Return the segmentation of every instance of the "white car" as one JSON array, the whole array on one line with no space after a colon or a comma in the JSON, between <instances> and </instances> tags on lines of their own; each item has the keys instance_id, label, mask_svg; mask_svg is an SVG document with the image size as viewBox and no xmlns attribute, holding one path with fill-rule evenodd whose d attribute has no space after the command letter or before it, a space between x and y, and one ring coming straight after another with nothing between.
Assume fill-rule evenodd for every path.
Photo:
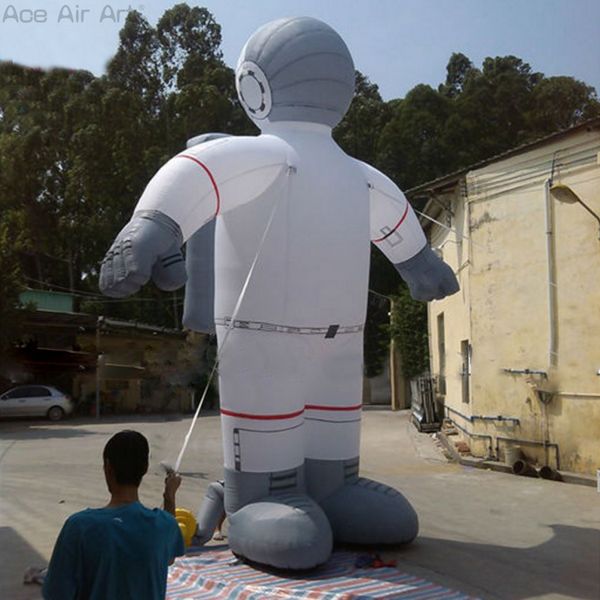
<instances>
[{"instance_id":1,"label":"white car","mask_svg":"<svg viewBox=\"0 0 600 600\"><path fill-rule=\"evenodd\" d=\"M0 417L43 416L56 422L73 411L73 404L70 397L54 387L43 385L24 385L10 389L0 395Z\"/></svg>"}]
</instances>

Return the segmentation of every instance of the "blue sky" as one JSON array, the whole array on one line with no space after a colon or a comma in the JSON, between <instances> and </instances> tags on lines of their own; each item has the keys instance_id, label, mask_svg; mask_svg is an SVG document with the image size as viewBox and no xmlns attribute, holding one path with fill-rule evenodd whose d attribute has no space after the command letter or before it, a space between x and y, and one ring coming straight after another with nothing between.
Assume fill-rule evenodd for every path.
<instances>
[{"instance_id":1,"label":"blue sky","mask_svg":"<svg viewBox=\"0 0 600 600\"><path fill-rule=\"evenodd\" d=\"M198 4L206 6L222 26L224 59L233 66L246 39L258 26L275 18L293 15L309 15L325 20L341 34L352 52L357 67L379 85L384 99L401 97L417 83L426 83L435 86L444 80L447 61L453 51L464 52L478 67L485 57L511 54L521 57L535 69L549 75L571 75L593 86L600 92L600 0L254 0L207 0ZM153 23L176 1L160 0L80 0L68 3L63 0L0 0L0 59L45 67L56 65L87 69L99 75L118 46L118 34L125 13L116 13L129 7L139 10ZM41 23L27 23L35 10Z\"/></svg>"}]
</instances>

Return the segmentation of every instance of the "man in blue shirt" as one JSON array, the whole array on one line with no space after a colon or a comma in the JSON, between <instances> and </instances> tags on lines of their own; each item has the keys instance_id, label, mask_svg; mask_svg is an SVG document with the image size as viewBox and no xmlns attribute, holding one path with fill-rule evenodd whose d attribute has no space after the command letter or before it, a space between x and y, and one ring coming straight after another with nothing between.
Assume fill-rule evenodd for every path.
<instances>
[{"instance_id":1,"label":"man in blue shirt","mask_svg":"<svg viewBox=\"0 0 600 600\"><path fill-rule=\"evenodd\" d=\"M43 586L43 597L48 600L161 600L165 598L168 566L185 551L179 527L174 517L175 507L175 495L181 480L175 473L170 473L165 480L164 509L147 509L139 501L138 488L148 468L149 445L145 437L136 431L121 431L113 436L106 445L103 453L105 478L112 498L105 508L84 510L68 517L58 537Z\"/></svg>"}]
</instances>

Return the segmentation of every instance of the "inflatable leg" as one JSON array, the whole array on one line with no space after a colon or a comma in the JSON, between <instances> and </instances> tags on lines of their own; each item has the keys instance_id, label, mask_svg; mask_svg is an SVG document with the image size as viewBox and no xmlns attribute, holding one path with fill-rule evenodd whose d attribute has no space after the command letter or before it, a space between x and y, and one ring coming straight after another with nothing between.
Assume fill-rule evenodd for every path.
<instances>
[{"instance_id":1,"label":"inflatable leg","mask_svg":"<svg viewBox=\"0 0 600 600\"><path fill-rule=\"evenodd\" d=\"M224 485L220 482L212 482L209 486L204 499L196 515L197 525L196 534L193 539L194 545L203 545L210 540L221 519L225 515L224 498Z\"/></svg>"},{"instance_id":2,"label":"inflatable leg","mask_svg":"<svg viewBox=\"0 0 600 600\"><path fill-rule=\"evenodd\" d=\"M362 335L337 336L335 340L319 340L313 354L316 358L312 366L314 374L311 378L317 382L305 411L306 453L305 465L308 494L320 504L328 518L336 541L348 543L377 544L394 544L411 542L418 533L418 521L416 513L404 496L389 486L359 477L359 441L362 388ZM329 374L327 378L321 377L323 373Z\"/></svg>"},{"instance_id":3,"label":"inflatable leg","mask_svg":"<svg viewBox=\"0 0 600 600\"><path fill-rule=\"evenodd\" d=\"M358 476L359 459L347 461L321 460L306 460L306 468L309 494L320 504L328 518L336 541L347 543L370 544L399 544L411 542L418 534L418 518L416 512L408 501L401 493L387 485Z\"/></svg>"},{"instance_id":4,"label":"inflatable leg","mask_svg":"<svg viewBox=\"0 0 600 600\"><path fill-rule=\"evenodd\" d=\"M232 552L255 562L286 569L307 569L327 561L332 549L332 535L328 520L319 505L306 495L304 471L304 389L303 364L306 348L296 336L271 332L233 329L220 363L221 384L220 389L225 468L225 506L229 522L228 540ZM218 326L217 331L221 342L223 328Z\"/></svg>"}]
</instances>

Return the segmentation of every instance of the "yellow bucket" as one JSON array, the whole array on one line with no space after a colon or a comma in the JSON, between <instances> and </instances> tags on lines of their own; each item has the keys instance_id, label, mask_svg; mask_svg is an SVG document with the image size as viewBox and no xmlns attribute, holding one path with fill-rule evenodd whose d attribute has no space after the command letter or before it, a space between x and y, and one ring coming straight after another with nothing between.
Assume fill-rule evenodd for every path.
<instances>
[{"instance_id":1,"label":"yellow bucket","mask_svg":"<svg viewBox=\"0 0 600 600\"><path fill-rule=\"evenodd\" d=\"M184 508L176 508L175 517L179 525L186 548L190 545L193 537L196 531L197 523L195 518L191 511Z\"/></svg>"}]
</instances>

